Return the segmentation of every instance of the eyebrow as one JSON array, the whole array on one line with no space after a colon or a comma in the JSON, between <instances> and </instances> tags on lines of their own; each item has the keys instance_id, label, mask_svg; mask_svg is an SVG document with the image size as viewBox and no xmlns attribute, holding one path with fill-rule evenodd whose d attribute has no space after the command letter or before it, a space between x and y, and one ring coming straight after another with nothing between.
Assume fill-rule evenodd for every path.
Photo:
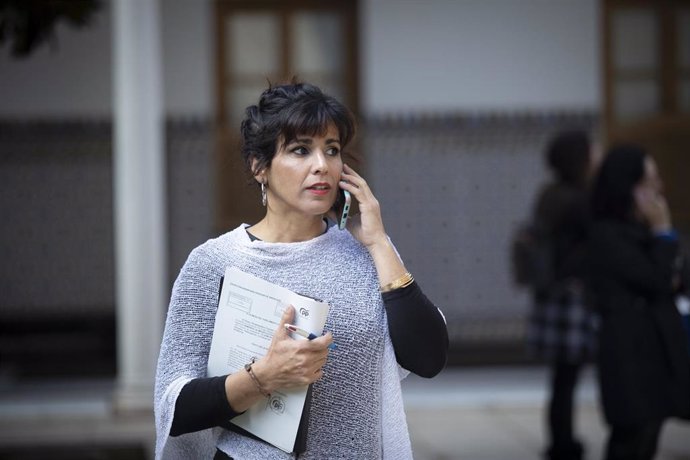
<instances>
[{"instance_id":1,"label":"eyebrow","mask_svg":"<svg viewBox=\"0 0 690 460\"><path fill-rule=\"evenodd\" d=\"M314 142L312 142L312 138L308 137L306 138L297 138L292 142L297 142L306 144L310 145ZM340 144L340 140L338 139L326 139L326 144L331 144L336 143Z\"/></svg>"}]
</instances>

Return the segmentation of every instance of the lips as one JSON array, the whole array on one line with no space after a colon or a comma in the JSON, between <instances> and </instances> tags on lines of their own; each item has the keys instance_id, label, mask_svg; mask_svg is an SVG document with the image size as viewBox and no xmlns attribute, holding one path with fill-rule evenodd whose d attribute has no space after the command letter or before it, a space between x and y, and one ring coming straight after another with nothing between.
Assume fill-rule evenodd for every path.
<instances>
[{"instance_id":1,"label":"lips","mask_svg":"<svg viewBox=\"0 0 690 460\"><path fill-rule=\"evenodd\" d=\"M313 196L324 197L328 196L330 194L331 186L327 183L324 182L320 183L316 183L306 188Z\"/></svg>"},{"instance_id":2,"label":"lips","mask_svg":"<svg viewBox=\"0 0 690 460\"><path fill-rule=\"evenodd\" d=\"M330 190L331 186L327 183L317 183L308 187L309 190L323 191L327 191Z\"/></svg>"}]
</instances>

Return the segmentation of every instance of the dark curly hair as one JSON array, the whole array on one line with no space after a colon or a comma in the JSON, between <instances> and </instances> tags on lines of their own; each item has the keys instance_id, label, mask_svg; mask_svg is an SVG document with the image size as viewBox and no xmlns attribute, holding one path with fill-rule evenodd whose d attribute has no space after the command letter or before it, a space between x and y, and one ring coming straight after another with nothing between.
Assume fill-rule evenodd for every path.
<instances>
[{"instance_id":1,"label":"dark curly hair","mask_svg":"<svg viewBox=\"0 0 690 460\"><path fill-rule=\"evenodd\" d=\"M263 169L270 166L273 158L279 148L295 140L299 135L323 135L332 123L339 131L341 150L351 141L355 133L355 125L354 116L344 105L334 98L325 94L316 86L306 83L290 83L270 87L262 93L258 104L247 107L245 111L245 118L241 124L242 147L241 152L248 172L254 175ZM252 170L252 162L255 158L256 162Z\"/></svg>"},{"instance_id":2,"label":"dark curly hair","mask_svg":"<svg viewBox=\"0 0 690 460\"><path fill-rule=\"evenodd\" d=\"M609 149L596 178L591 196L593 217L598 220L605 219L612 219L626 221L634 220L635 203L633 194L635 186L643 180L645 172L645 161L648 155L642 147L630 144L620 144Z\"/></svg>"}]
</instances>

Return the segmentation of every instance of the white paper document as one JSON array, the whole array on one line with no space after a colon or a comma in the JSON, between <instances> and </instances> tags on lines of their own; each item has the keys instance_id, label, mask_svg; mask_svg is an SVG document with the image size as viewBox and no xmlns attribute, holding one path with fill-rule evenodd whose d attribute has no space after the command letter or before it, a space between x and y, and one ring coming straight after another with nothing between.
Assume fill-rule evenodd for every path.
<instances>
[{"instance_id":1,"label":"white paper document","mask_svg":"<svg viewBox=\"0 0 690 460\"><path fill-rule=\"evenodd\" d=\"M253 357L260 358L266 354L285 307L292 304L295 308L295 318L292 324L318 335L322 334L329 308L326 303L300 295L229 266L226 270L221 290L208 363L208 376L224 375L244 370L244 366ZM231 422L279 448L287 452L292 452L305 402L308 386L274 391L270 397L257 403L243 414L232 419ZM295 334L294 338L298 340L308 340Z\"/></svg>"}]
</instances>

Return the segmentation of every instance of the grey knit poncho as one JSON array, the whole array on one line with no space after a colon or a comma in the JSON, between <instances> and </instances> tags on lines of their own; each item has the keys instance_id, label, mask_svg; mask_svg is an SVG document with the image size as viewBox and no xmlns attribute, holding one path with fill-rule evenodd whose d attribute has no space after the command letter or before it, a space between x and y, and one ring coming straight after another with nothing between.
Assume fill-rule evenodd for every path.
<instances>
[{"instance_id":1,"label":"grey knit poncho","mask_svg":"<svg viewBox=\"0 0 690 460\"><path fill-rule=\"evenodd\" d=\"M157 436L156 459L212 459L216 446L236 460L290 459L295 457L269 445L220 428L209 429L176 437L169 436L177 398L183 386L192 379L205 376L219 292L219 282L227 266L232 266L299 293L327 301L331 306L325 329L333 334L338 349L330 352L322 379L314 383L306 452L299 455L299 460L314 459L411 459L412 455L399 381L407 374L397 363L389 336L385 312L374 264L366 249L346 231L340 231L334 226L322 235L306 242L290 243L271 243L249 240L245 224L194 249L182 269L173 288L158 365L155 390L155 412Z\"/></svg>"}]
</instances>

